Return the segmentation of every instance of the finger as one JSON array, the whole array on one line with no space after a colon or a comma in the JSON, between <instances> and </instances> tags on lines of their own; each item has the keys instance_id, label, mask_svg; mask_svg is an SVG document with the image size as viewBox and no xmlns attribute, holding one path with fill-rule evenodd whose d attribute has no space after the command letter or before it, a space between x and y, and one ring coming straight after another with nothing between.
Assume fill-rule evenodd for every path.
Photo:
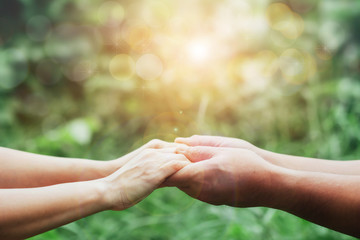
<instances>
[{"instance_id":1,"label":"finger","mask_svg":"<svg viewBox=\"0 0 360 240\"><path fill-rule=\"evenodd\" d=\"M162 185L162 186L171 187L188 187L191 183L192 180L194 176L197 172L196 169L195 164L189 164L183 168L172 175L168 177Z\"/></svg>"},{"instance_id":2,"label":"finger","mask_svg":"<svg viewBox=\"0 0 360 240\"><path fill-rule=\"evenodd\" d=\"M204 162L201 162L197 163L193 163L188 165L171 176L161 185L164 187L176 187L183 191L190 196L195 197L195 198L199 196L203 187L204 181L205 168Z\"/></svg>"},{"instance_id":3,"label":"finger","mask_svg":"<svg viewBox=\"0 0 360 240\"><path fill-rule=\"evenodd\" d=\"M182 147L184 146L176 148L176 153L185 155L191 162L197 162L210 159L216 155L220 150L219 148L211 147L200 146L190 147Z\"/></svg>"},{"instance_id":4,"label":"finger","mask_svg":"<svg viewBox=\"0 0 360 240\"><path fill-rule=\"evenodd\" d=\"M172 143L171 143L156 139L155 139L153 140L152 140L146 144L135 150L129 153L122 157L117 160L117 166L121 167L122 166L126 164L127 162L136 157L147 149L160 149L171 148L173 149L180 146L184 146L184 144ZM172 152L172 150L164 150L167 152Z\"/></svg>"},{"instance_id":5,"label":"finger","mask_svg":"<svg viewBox=\"0 0 360 240\"><path fill-rule=\"evenodd\" d=\"M177 147L170 147L168 148L152 149L152 151L159 153L176 153L176 151Z\"/></svg>"},{"instance_id":6,"label":"finger","mask_svg":"<svg viewBox=\"0 0 360 240\"><path fill-rule=\"evenodd\" d=\"M152 140L143 146L145 148L156 149L169 148L178 147L180 145L179 143L169 142L164 141L156 139L154 139Z\"/></svg>"},{"instance_id":7,"label":"finger","mask_svg":"<svg viewBox=\"0 0 360 240\"><path fill-rule=\"evenodd\" d=\"M191 163L184 161L179 161L174 160L167 162L167 163L160 167L160 169L163 173L163 180L164 180L178 171L185 167Z\"/></svg>"},{"instance_id":8,"label":"finger","mask_svg":"<svg viewBox=\"0 0 360 240\"><path fill-rule=\"evenodd\" d=\"M161 156L161 159L164 159L164 157L162 157L162 154L174 154L175 157L176 150L177 148L173 147L175 148L171 148L155 149L145 149L141 151L137 158L145 159L149 159L150 160L158 157ZM173 155L164 155L170 157Z\"/></svg>"},{"instance_id":9,"label":"finger","mask_svg":"<svg viewBox=\"0 0 360 240\"><path fill-rule=\"evenodd\" d=\"M176 138L174 142L180 144L184 144L190 146L195 146L196 144L196 142L194 140L194 136L190 137L183 138L185 137L180 137Z\"/></svg>"},{"instance_id":10,"label":"finger","mask_svg":"<svg viewBox=\"0 0 360 240\"><path fill-rule=\"evenodd\" d=\"M161 164L165 164L171 161L182 161L187 163L191 163L191 162L187 157L182 154L177 154L173 153L161 152L163 153L159 153L158 152L159 156L158 162Z\"/></svg>"},{"instance_id":11,"label":"finger","mask_svg":"<svg viewBox=\"0 0 360 240\"><path fill-rule=\"evenodd\" d=\"M165 158L167 162L162 168L164 169L165 173L165 175L168 175L166 178L167 179L177 172L185 167L191 163L185 156L180 154L176 154L177 155L168 155L165 157L164 155L164 160ZM158 188L168 187L168 185L164 182L160 184L160 185ZM175 172L170 174L169 176L167 171L169 170L175 170ZM183 163L176 163L173 161L178 161ZM168 160L172 158L172 162ZM169 168L171 169L168 169Z\"/></svg>"},{"instance_id":12,"label":"finger","mask_svg":"<svg viewBox=\"0 0 360 240\"><path fill-rule=\"evenodd\" d=\"M191 163L186 157L179 155L170 155L172 156L166 155L168 156L162 156L167 160L160 168L160 172L161 170L163 174L163 178L162 181L163 181L167 178L185 167ZM171 159L170 161L167 159Z\"/></svg>"},{"instance_id":13,"label":"finger","mask_svg":"<svg viewBox=\"0 0 360 240\"><path fill-rule=\"evenodd\" d=\"M220 142L215 140L217 140L217 137L213 136L199 135L193 135L193 136L186 138L177 138L175 139L175 143L185 144L189 146L209 146L218 147L217 142Z\"/></svg>"}]
</instances>

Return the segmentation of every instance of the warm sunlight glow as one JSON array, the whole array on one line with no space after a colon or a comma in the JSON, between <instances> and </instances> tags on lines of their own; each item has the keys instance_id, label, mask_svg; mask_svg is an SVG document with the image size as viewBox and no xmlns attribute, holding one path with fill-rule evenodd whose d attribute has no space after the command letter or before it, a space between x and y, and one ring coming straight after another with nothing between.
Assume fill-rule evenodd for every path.
<instances>
[{"instance_id":1,"label":"warm sunlight glow","mask_svg":"<svg viewBox=\"0 0 360 240\"><path fill-rule=\"evenodd\" d=\"M198 40L194 40L192 41L188 44L186 49L187 55L191 62L196 63L202 63L204 62L210 57L211 53L211 47L209 42L205 40L200 39Z\"/></svg>"}]
</instances>

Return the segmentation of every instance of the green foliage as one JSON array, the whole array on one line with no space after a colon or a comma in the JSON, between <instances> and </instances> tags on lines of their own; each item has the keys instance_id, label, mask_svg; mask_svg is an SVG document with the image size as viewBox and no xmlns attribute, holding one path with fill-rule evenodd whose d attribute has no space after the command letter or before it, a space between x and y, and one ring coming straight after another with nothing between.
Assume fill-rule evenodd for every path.
<instances>
[{"instance_id":1,"label":"green foliage","mask_svg":"<svg viewBox=\"0 0 360 240\"><path fill-rule=\"evenodd\" d=\"M287 39L287 28L281 30L271 29L248 41L245 34L238 33L235 38L216 48L230 46L234 53L221 61L198 67L175 61L182 51L178 48L169 60L160 51L167 43L147 42L146 28L142 28L140 40L134 34L130 39L123 31L141 22L137 14L151 5L151 1L118 1L124 8L126 20L118 19L120 23L107 22L98 14L104 1L64 0L42 1L14 0L0 2L0 146L45 154L106 160L115 158L126 153L154 137L172 141L174 137L195 134L210 134L236 137L248 140L261 147L279 152L332 159L359 159L360 149L360 104L360 84L359 80L360 52L359 19L360 5L357 0L341 1L283 1L304 20L304 32L295 39ZM315 225L283 212L270 209L239 209L211 206L192 199L176 189L160 189L134 208L121 212L103 212L38 236L31 239L105 239L176 239L348 239L352 238ZM271 51L279 60L288 49L297 49L302 55L304 67L301 71L310 71L315 66L315 72L293 82L286 78L287 70L295 67L291 65L280 66L272 73L266 88L254 87L238 71L246 63L256 58L259 51ZM172 64L180 66L154 80L145 80L135 74L128 78L122 76L128 69L112 75L109 65L114 56L124 53L136 60L148 52L158 54L166 71ZM181 19L184 32L210 32L206 22L218 8L232 1L204 1L198 1L199 8L187 9ZM161 23L191 1L159 1L168 9L160 14L160 26L149 28L153 35L164 34L172 28ZM255 14L265 15L270 1L245 1ZM253 20L246 29L256 28ZM192 15L199 15L195 22Z\"/></svg>"}]
</instances>

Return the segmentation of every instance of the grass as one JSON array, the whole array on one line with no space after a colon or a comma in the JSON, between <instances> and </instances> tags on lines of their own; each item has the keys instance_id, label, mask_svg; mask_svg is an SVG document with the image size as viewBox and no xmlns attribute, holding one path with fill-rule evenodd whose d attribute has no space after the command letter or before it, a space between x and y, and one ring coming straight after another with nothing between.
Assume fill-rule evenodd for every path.
<instances>
[{"instance_id":1,"label":"grass","mask_svg":"<svg viewBox=\"0 0 360 240\"><path fill-rule=\"evenodd\" d=\"M156 191L149 197L139 204L127 210L119 212L108 211L97 214L48 232L32 238L32 240L66 240L91 240L95 239L100 240L126 239L137 240L171 240L208 239L220 240L243 239L272 239L276 240L289 239L306 239L349 240L354 238L321 227L281 211L265 208L255 208L243 209L224 206L212 206L190 198L177 189L161 189Z\"/></svg>"}]
</instances>

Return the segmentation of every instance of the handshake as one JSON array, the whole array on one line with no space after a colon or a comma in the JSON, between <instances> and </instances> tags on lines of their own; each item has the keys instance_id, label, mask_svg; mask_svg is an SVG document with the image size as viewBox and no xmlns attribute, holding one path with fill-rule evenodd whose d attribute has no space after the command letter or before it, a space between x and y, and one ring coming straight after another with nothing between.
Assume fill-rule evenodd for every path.
<instances>
[{"instance_id":1,"label":"handshake","mask_svg":"<svg viewBox=\"0 0 360 240\"><path fill-rule=\"evenodd\" d=\"M120 158L109 161L100 161L53 157L27 153L4 148L0 148L0 213L0 239L22 239L32 236L104 210L124 210L136 204L160 187L176 187L192 197L213 205L227 205L237 207L250 207L263 206L282 210L331 229L360 238L360 161L334 161L285 155L264 150L240 139L210 136L193 136L188 138L177 138L174 143L153 140L136 150Z\"/></svg>"}]
</instances>

